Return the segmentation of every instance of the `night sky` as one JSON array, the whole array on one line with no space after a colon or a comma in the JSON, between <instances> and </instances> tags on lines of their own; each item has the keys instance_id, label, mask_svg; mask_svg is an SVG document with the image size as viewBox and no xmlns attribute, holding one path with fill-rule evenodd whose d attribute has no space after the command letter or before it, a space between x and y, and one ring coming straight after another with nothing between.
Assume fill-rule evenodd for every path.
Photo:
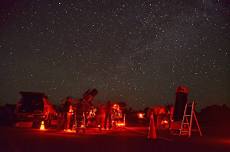
<instances>
[{"instance_id":1,"label":"night sky","mask_svg":"<svg viewBox=\"0 0 230 152\"><path fill-rule=\"evenodd\" d=\"M153 1L147 0L1 0L0 5L0 104L15 103L20 98L18 91L34 91L45 92L50 98L53 103L57 104L67 96L81 97L83 92L90 88L96 88L99 92L95 99L99 102L104 102L109 99L115 101L125 101L130 106L136 109L142 109L148 106L159 104L174 104L176 87L180 85L186 85L190 88L189 100L196 100L199 107L215 104L230 104L230 0L157 0Z\"/></svg>"}]
</instances>

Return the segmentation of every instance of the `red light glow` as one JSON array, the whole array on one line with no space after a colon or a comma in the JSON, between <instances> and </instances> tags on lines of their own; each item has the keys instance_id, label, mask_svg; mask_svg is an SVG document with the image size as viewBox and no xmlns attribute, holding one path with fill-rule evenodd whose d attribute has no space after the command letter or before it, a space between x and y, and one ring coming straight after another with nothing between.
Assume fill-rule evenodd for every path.
<instances>
[{"instance_id":1,"label":"red light glow","mask_svg":"<svg viewBox=\"0 0 230 152\"><path fill-rule=\"evenodd\" d=\"M120 108L118 104L114 104L113 107L113 109L119 110Z\"/></svg>"},{"instance_id":2,"label":"red light glow","mask_svg":"<svg viewBox=\"0 0 230 152\"><path fill-rule=\"evenodd\" d=\"M161 125L165 125L169 123L168 122L167 120L162 120L161 123Z\"/></svg>"},{"instance_id":3,"label":"red light glow","mask_svg":"<svg viewBox=\"0 0 230 152\"><path fill-rule=\"evenodd\" d=\"M144 113L138 113L138 118L140 119L144 119Z\"/></svg>"},{"instance_id":4,"label":"red light glow","mask_svg":"<svg viewBox=\"0 0 230 152\"><path fill-rule=\"evenodd\" d=\"M123 123L117 123L117 125L116 123L117 127L124 127L126 125Z\"/></svg>"},{"instance_id":5,"label":"red light glow","mask_svg":"<svg viewBox=\"0 0 230 152\"><path fill-rule=\"evenodd\" d=\"M64 129L64 132L73 133L75 133L77 131L69 129Z\"/></svg>"},{"instance_id":6,"label":"red light glow","mask_svg":"<svg viewBox=\"0 0 230 152\"><path fill-rule=\"evenodd\" d=\"M47 130L45 128L44 121L41 122L40 130L45 131L43 130Z\"/></svg>"}]
</instances>

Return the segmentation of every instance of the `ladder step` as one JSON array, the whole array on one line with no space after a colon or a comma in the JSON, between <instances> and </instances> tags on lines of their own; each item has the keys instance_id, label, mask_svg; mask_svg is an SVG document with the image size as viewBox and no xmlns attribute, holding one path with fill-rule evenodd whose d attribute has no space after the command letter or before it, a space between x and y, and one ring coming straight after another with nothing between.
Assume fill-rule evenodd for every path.
<instances>
[{"instance_id":1,"label":"ladder step","mask_svg":"<svg viewBox=\"0 0 230 152\"><path fill-rule=\"evenodd\" d=\"M192 115L186 115L184 116L190 117Z\"/></svg>"}]
</instances>

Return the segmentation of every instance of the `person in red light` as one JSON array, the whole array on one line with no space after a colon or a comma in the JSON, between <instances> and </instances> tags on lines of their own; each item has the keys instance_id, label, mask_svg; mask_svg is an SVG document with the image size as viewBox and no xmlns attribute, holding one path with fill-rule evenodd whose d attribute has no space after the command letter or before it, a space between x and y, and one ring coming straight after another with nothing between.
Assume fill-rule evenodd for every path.
<instances>
[{"instance_id":1,"label":"person in red light","mask_svg":"<svg viewBox=\"0 0 230 152\"><path fill-rule=\"evenodd\" d=\"M104 129L111 129L112 127L112 118L111 120L112 106L111 101L108 101L106 105L105 112L106 110L105 120L104 125Z\"/></svg>"},{"instance_id":2,"label":"person in red light","mask_svg":"<svg viewBox=\"0 0 230 152\"><path fill-rule=\"evenodd\" d=\"M98 126L100 130L103 128L105 123L104 124L106 114L105 107L105 106L101 104L102 105L99 105L98 109L97 118Z\"/></svg>"},{"instance_id":3,"label":"person in red light","mask_svg":"<svg viewBox=\"0 0 230 152\"><path fill-rule=\"evenodd\" d=\"M71 116L69 116L70 108L72 108L72 106L73 98L71 97L67 97L65 102L64 105L64 123L65 129L70 129L70 120L71 122L70 118L71 120Z\"/></svg>"},{"instance_id":4,"label":"person in red light","mask_svg":"<svg viewBox=\"0 0 230 152\"><path fill-rule=\"evenodd\" d=\"M83 123L83 112L84 114L83 101L81 100L77 103L76 107L77 105L76 110L77 108L76 113L77 128L80 128Z\"/></svg>"},{"instance_id":5,"label":"person in red light","mask_svg":"<svg viewBox=\"0 0 230 152\"><path fill-rule=\"evenodd\" d=\"M150 121L149 126L148 134L147 138L150 139L157 139L156 126L155 127L154 116L154 110L152 109L150 109L149 113L149 117Z\"/></svg>"}]
</instances>

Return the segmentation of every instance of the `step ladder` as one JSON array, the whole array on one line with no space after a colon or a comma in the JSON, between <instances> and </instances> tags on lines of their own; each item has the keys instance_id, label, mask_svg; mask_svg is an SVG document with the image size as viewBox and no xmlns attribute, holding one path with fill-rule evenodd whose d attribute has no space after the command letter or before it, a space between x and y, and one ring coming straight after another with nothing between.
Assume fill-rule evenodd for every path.
<instances>
[{"instance_id":1,"label":"step ladder","mask_svg":"<svg viewBox=\"0 0 230 152\"><path fill-rule=\"evenodd\" d=\"M194 131L198 131L201 137L202 135L202 133L196 116L195 111L195 103L194 101L191 103L187 103L185 106L183 118L181 124L180 132L179 135L182 136L182 135L190 137L193 130ZM193 118L195 121L195 125L196 123L197 130L195 130L191 127L193 127Z\"/></svg>"}]
</instances>

